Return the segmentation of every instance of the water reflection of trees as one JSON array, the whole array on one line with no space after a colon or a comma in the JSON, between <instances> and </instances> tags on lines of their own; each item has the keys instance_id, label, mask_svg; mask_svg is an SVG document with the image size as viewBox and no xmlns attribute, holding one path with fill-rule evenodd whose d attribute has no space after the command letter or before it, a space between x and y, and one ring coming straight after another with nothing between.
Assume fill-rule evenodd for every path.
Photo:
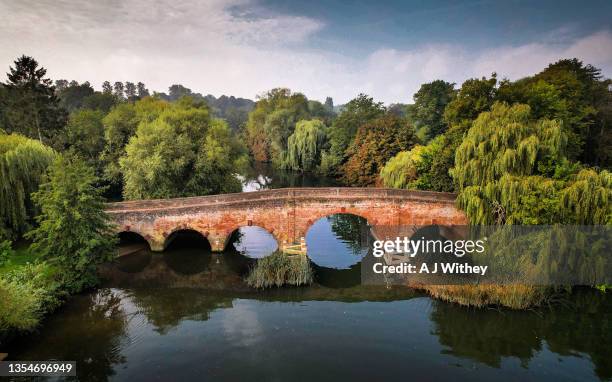
<instances>
[{"instance_id":1,"label":"water reflection of trees","mask_svg":"<svg viewBox=\"0 0 612 382\"><path fill-rule=\"evenodd\" d=\"M302 173L294 171L275 169L268 163L255 162L245 173L243 183L243 189L245 188L249 191L289 187L329 187L339 185L338 181L332 178L322 176L310 173Z\"/></svg>"},{"instance_id":2,"label":"water reflection of trees","mask_svg":"<svg viewBox=\"0 0 612 382\"><path fill-rule=\"evenodd\" d=\"M126 334L128 320L122 306L123 293L111 289L101 289L94 293L73 298L70 304L57 315L50 317L45 323L45 329L38 334L30 337L23 343L19 344L25 351L15 350L10 353L12 358L22 360L45 360L52 359L77 361L77 379L85 381L105 381L114 374L118 364L125 364L126 358L120 353L124 343L129 340Z\"/></svg>"},{"instance_id":3,"label":"water reflection of trees","mask_svg":"<svg viewBox=\"0 0 612 382\"><path fill-rule=\"evenodd\" d=\"M536 311L502 311L464 308L457 305L434 301L431 316L434 326L434 332L441 344L449 347L445 352L454 356L472 359L499 368L503 357L518 357L523 367L527 367L530 361L546 344L551 351L564 356L585 354L589 356L594 365L596 375L603 380L612 379L612 361L609 357L610 352L609 347L612 342L612 299L600 293L589 291L578 291L571 298L572 302Z\"/></svg>"},{"instance_id":4,"label":"water reflection of trees","mask_svg":"<svg viewBox=\"0 0 612 382\"><path fill-rule=\"evenodd\" d=\"M359 216L351 214L336 214L326 217L331 224L331 228L335 235L348 245L349 249L353 252L354 255L361 255L368 247L368 237L369 233L368 229L367 220Z\"/></svg>"},{"instance_id":5,"label":"water reflection of trees","mask_svg":"<svg viewBox=\"0 0 612 382\"><path fill-rule=\"evenodd\" d=\"M147 321L152 325L155 331L161 334L165 334L185 320L198 321L207 321L210 317L210 313L216 309L232 307L232 297L224 297L218 294L208 294L196 289L160 289L156 290L142 289L135 289L131 295L131 299L137 307L139 312L146 316Z\"/></svg>"}]
</instances>

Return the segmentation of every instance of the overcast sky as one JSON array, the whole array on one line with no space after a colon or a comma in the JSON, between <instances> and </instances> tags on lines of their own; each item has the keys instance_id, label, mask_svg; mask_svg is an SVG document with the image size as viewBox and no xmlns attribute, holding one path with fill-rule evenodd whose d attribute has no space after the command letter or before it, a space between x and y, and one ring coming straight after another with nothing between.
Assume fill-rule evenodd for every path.
<instances>
[{"instance_id":1,"label":"overcast sky","mask_svg":"<svg viewBox=\"0 0 612 382\"><path fill-rule=\"evenodd\" d=\"M98 90L104 80L144 82L150 90L165 91L172 84L182 84L197 92L218 96L222 94L252 98L273 87L288 87L320 101L331 95L337 104L346 102L362 91L386 103L409 103L420 84L438 79L459 83L469 77L489 75L494 71L501 77L516 79L540 71L549 63L562 58L577 57L602 69L606 78L612 75L612 1L424 1L344 1L174 0L153 1L137 0L86 1L82 0L0 0L0 64L4 73L21 54L31 55L47 68L50 78L89 81Z\"/></svg>"}]
</instances>

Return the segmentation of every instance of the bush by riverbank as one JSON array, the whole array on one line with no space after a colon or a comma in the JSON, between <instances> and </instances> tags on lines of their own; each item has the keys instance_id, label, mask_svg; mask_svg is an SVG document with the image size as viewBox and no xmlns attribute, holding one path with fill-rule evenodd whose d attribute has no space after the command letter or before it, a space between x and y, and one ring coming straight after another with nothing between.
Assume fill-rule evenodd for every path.
<instances>
[{"instance_id":1,"label":"bush by riverbank","mask_svg":"<svg viewBox=\"0 0 612 382\"><path fill-rule=\"evenodd\" d=\"M275 286L278 287L285 285L293 285L297 286L311 284L313 281L313 270L307 257L302 255L289 255L279 252L275 252L274 254L258 260L250 272L245 281L249 286L257 288L263 288Z\"/></svg>"},{"instance_id":2,"label":"bush by riverbank","mask_svg":"<svg viewBox=\"0 0 612 382\"><path fill-rule=\"evenodd\" d=\"M0 268L0 344L7 338L20 331L27 331L36 328L44 316L58 307L67 295L59 280L58 269L45 262L38 262L36 255L23 246L18 246L18 250L11 251L4 264Z\"/></svg>"}]
</instances>

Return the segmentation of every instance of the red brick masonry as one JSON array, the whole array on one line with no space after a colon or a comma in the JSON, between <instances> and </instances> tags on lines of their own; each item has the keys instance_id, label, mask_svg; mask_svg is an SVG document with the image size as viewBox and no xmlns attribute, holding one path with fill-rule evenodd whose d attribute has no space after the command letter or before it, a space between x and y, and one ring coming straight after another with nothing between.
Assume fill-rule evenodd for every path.
<instances>
[{"instance_id":1,"label":"red brick masonry","mask_svg":"<svg viewBox=\"0 0 612 382\"><path fill-rule=\"evenodd\" d=\"M168 245L167 239L175 231L183 229L194 230L207 237L214 251L223 251L232 232L240 227L250 225L259 226L267 230L275 237L281 248L299 242L312 224L320 218L338 213L351 213L365 218L374 230L379 226L418 226L434 224L447 225L467 225L467 219L464 213L455 207L455 194L446 193L374 188L290 188L241 193L169 199L129 201L107 204L106 210L116 224L117 232L131 231L139 234L147 240L152 250L161 251Z\"/></svg>"}]
</instances>

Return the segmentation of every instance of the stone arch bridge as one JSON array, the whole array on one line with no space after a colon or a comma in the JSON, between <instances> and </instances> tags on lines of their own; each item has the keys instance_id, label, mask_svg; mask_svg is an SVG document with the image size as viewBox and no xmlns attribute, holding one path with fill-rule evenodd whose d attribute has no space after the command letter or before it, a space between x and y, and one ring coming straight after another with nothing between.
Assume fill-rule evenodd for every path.
<instances>
[{"instance_id":1,"label":"stone arch bridge","mask_svg":"<svg viewBox=\"0 0 612 382\"><path fill-rule=\"evenodd\" d=\"M464 213L455 207L455 194L446 193L374 188L290 188L267 190L254 192L167 199L128 201L107 204L106 210L116 225L117 232L133 232L142 236L153 251L164 251L173 232L187 229L197 231L208 239L213 251L223 251L233 231L244 226L260 226L272 234L282 249L294 246L302 241L311 225L320 218L339 213L349 213L366 218L376 237L392 237L389 227L416 227L430 225L467 225L467 219Z\"/></svg>"}]
</instances>

